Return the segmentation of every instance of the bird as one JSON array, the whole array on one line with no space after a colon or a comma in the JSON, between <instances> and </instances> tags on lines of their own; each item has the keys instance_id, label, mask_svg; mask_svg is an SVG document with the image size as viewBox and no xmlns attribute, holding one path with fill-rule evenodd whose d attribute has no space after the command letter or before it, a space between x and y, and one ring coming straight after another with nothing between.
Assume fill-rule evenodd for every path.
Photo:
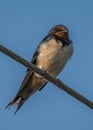
<instances>
[{"instance_id":1,"label":"bird","mask_svg":"<svg viewBox=\"0 0 93 130\"><path fill-rule=\"evenodd\" d=\"M58 25L60 24L56 25L51 28L46 36L40 43L37 47L37 48L32 58L31 63L33 64L44 71L45 71L51 76L56 78L58 75L63 69L67 62L71 57L73 53L73 44L71 40L69 38L69 32L68 28L64 25ZM15 114L22 106L28 98L32 96L35 92L40 91L43 89L48 82L46 79L45 79L40 75L36 73L30 69L27 69L26 75L25 76L18 91L16 95L13 99L13 100L9 102L9 103L6 107L6 108L10 108L12 106L17 105L17 110L16 108Z\"/></svg>"}]
</instances>

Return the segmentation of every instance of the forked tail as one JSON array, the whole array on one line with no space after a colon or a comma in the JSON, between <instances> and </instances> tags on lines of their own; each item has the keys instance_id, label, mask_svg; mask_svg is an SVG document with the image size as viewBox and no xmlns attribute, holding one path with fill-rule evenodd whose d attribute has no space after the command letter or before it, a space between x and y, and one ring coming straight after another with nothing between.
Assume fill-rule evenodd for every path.
<instances>
[{"instance_id":1,"label":"forked tail","mask_svg":"<svg viewBox=\"0 0 93 130\"><path fill-rule=\"evenodd\" d=\"M5 108L6 108L6 109L11 107L13 105L17 105L17 108L14 114L14 116L17 112L28 98L24 99L24 98L20 96L21 97L17 96L10 102L9 103Z\"/></svg>"}]
</instances>

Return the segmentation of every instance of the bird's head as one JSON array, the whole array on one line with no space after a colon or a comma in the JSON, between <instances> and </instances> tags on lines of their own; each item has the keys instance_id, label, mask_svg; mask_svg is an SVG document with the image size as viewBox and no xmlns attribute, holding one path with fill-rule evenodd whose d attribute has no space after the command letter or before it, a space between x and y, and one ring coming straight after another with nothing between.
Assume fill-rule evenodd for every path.
<instances>
[{"instance_id":1,"label":"bird's head","mask_svg":"<svg viewBox=\"0 0 93 130\"><path fill-rule=\"evenodd\" d=\"M63 25L57 25L55 26L50 30L48 34L51 35L58 36L56 37L62 38L66 40L69 40L68 31L67 27Z\"/></svg>"}]
</instances>

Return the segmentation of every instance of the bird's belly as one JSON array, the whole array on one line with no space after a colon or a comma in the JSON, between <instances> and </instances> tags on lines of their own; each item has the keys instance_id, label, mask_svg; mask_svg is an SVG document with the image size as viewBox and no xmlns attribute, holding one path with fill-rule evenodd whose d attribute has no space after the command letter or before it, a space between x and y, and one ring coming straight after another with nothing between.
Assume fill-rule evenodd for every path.
<instances>
[{"instance_id":1,"label":"bird's belly","mask_svg":"<svg viewBox=\"0 0 93 130\"><path fill-rule=\"evenodd\" d=\"M64 57L62 53L63 52L59 52L52 58L50 59L52 60L47 61L46 65L47 64L45 67L45 71L46 69L47 71L51 76L56 77L61 71L66 63L68 59L69 58L64 55Z\"/></svg>"},{"instance_id":2,"label":"bird's belly","mask_svg":"<svg viewBox=\"0 0 93 130\"><path fill-rule=\"evenodd\" d=\"M48 72L51 76L56 77L61 71L64 67L68 60L71 56L73 51L72 52L72 48L73 50L72 45L65 47L58 50L51 50L51 48L47 50L42 51L42 52L39 57L37 64L38 67Z\"/></svg>"}]
</instances>

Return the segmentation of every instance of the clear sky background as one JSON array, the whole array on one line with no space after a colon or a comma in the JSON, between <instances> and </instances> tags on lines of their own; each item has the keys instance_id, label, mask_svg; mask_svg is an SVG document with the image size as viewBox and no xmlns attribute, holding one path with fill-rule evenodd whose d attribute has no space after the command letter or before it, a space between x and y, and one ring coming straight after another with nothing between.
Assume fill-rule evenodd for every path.
<instances>
[{"instance_id":1,"label":"clear sky background","mask_svg":"<svg viewBox=\"0 0 93 130\"><path fill-rule=\"evenodd\" d=\"M0 0L0 44L1 44L12 50L16 53L20 55L30 61L33 54L37 46L42 39L46 36L48 32L51 27L57 24L62 24L66 25L69 29L70 35L70 39L73 41L74 51L73 57L70 60L60 75L58 76L61 80L72 88L88 98L93 101L93 0L76 0L78 1L72 0L34 0ZM9 102L16 94L25 75L26 68L0 52L0 130L34 130L89 130L93 129L93 110L89 108L77 100L55 86L53 84L49 83L42 91L35 94L25 103L17 114L13 116L14 110L15 112L16 107L12 107L10 110L5 110L5 107Z\"/></svg>"}]
</instances>

